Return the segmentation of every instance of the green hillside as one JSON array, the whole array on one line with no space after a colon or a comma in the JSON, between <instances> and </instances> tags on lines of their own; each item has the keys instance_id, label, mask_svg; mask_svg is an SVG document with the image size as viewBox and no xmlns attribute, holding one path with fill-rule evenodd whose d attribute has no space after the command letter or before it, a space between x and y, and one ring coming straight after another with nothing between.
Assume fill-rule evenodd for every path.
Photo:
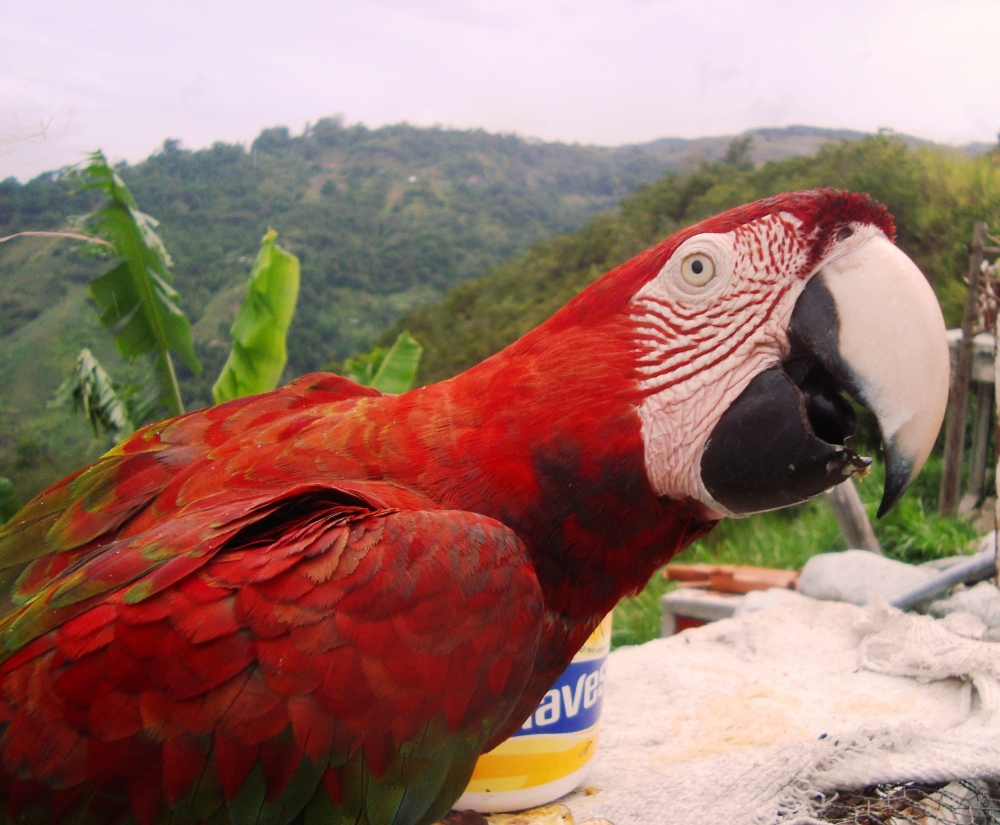
<instances>
[{"instance_id":1,"label":"green hillside","mask_svg":"<svg viewBox=\"0 0 1000 825\"><path fill-rule=\"evenodd\" d=\"M816 155L752 165L738 155L722 163L703 164L698 171L687 174L672 172L623 200L618 211L598 216L577 232L534 245L524 257L496 268L489 276L457 286L442 303L412 310L385 334L388 342L402 327L410 330L426 349L418 382L427 383L450 377L502 348L539 323L604 272L679 229L725 209L779 192L827 186L867 192L886 204L897 218L898 242L929 277L941 301L950 326L959 324L965 289L961 279L967 268L966 248L975 221L984 220L995 230L1000 229L1000 151L970 157L964 152L934 148L910 148L905 140L882 135L826 146Z\"/></svg>"},{"instance_id":2,"label":"green hillside","mask_svg":"<svg viewBox=\"0 0 1000 825\"><path fill-rule=\"evenodd\" d=\"M371 131L361 126L344 128L335 120L324 120L295 138L284 127L264 131L248 150L223 143L199 152L184 151L172 140L145 162L120 171L142 209L161 221L160 232L175 261L175 278L189 316L196 322L201 354L212 374L247 270L263 234L270 225L280 232L282 244L301 257L304 275L300 311L290 345L292 375L361 349L404 310L442 295L447 289L524 250L531 242L579 227L589 217L607 209L642 182L655 180L668 164L637 149L607 149L530 142L514 137L398 126ZM33 264L25 267L24 252L7 245L1 252L0 333L10 335L42 313L75 282L85 283L93 272L67 250L36 246ZM0 233L60 226L70 212L87 212L93 201L73 194L73 183L55 174L20 185L11 179L0 185ZM207 403L206 380L186 387L191 401Z\"/></svg>"},{"instance_id":3,"label":"green hillside","mask_svg":"<svg viewBox=\"0 0 1000 825\"><path fill-rule=\"evenodd\" d=\"M192 324L197 353L205 369L199 378L181 370L181 384L189 408L212 403L210 388L228 352L228 333L262 235L272 226L280 233L279 242L302 261L301 295L289 338L287 379L369 348L384 329L409 308L440 299L448 289L522 253L535 241L576 229L642 183L656 179L669 165L670 153L538 143L511 136L397 126L371 130L327 118L295 137L282 127L264 131L249 148L223 144L192 153L170 140L148 160L119 170L143 210L160 220L158 229L174 260L174 279ZM45 406L70 369L80 348L88 345L117 378L128 375L86 299L86 284L105 267L63 240L21 239L0 245L0 476L10 476L24 497L101 452L108 444L94 442L83 420ZM0 235L65 226L68 216L85 214L97 206L94 194L81 195L65 174L53 173L22 184L12 179L0 183Z\"/></svg>"}]
</instances>

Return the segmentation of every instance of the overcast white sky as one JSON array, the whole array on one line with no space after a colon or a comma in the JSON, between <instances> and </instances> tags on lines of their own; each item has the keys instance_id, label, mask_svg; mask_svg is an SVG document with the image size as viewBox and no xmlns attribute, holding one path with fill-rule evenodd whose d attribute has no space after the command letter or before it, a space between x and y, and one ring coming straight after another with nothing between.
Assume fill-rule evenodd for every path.
<instances>
[{"instance_id":1,"label":"overcast white sky","mask_svg":"<svg viewBox=\"0 0 1000 825\"><path fill-rule=\"evenodd\" d=\"M0 0L0 176L28 177L79 160L85 152L101 147L114 159L140 160L173 136L192 149L220 140L249 142L265 126L286 125L298 133L306 123L335 112L372 126L401 121L508 132L550 140L615 145L671 136L694 137L798 123L869 130L885 126L942 142L994 141L1000 126L1000 0L869 0L736 2L732 0L496 0L283 0L274 3L257 0Z\"/></svg>"}]
</instances>

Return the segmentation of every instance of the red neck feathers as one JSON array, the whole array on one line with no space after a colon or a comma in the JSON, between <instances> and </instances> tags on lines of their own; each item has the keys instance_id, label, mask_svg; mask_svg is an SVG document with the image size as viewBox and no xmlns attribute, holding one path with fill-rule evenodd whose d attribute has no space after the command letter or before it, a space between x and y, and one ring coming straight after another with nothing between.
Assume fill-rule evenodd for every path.
<instances>
[{"instance_id":1,"label":"red neck feathers","mask_svg":"<svg viewBox=\"0 0 1000 825\"><path fill-rule=\"evenodd\" d=\"M573 623L598 621L624 594L638 591L661 564L712 526L699 503L658 498L648 483L637 406L640 400L633 323L627 312L629 301L646 276L653 250L606 275L540 327L490 359L451 380L374 404L399 427L388 425L379 442L386 445L379 462L387 475L408 480L446 508L469 509L494 517L518 532L529 548L550 609Z\"/></svg>"}]
</instances>

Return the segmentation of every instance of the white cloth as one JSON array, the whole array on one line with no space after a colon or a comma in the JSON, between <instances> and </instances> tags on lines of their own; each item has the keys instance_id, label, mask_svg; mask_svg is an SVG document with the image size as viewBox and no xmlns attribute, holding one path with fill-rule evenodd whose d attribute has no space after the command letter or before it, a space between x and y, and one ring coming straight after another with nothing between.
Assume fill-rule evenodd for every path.
<instances>
[{"instance_id":1,"label":"white cloth","mask_svg":"<svg viewBox=\"0 0 1000 825\"><path fill-rule=\"evenodd\" d=\"M641 646L619 649L610 655L599 749L587 787L564 799L578 823L589 817L605 817L617 825L691 825L710 822L738 825L808 822L818 795L880 782L943 781L1000 776L1000 644L955 635L932 617L901 613L883 604L865 608L847 604L806 600L715 623Z\"/></svg>"}]
</instances>

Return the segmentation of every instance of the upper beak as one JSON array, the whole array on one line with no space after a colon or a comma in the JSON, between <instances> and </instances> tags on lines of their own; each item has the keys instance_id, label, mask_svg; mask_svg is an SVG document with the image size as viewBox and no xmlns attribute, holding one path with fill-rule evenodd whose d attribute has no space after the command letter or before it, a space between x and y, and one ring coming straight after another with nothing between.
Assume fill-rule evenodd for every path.
<instances>
[{"instance_id":1,"label":"upper beak","mask_svg":"<svg viewBox=\"0 0 1000 825\"><path fill-rule=\"evenodd\" d=\"M745 514L803 501L857 473L865 473L870 460L859 457L845 443L857 424L849 404L838 394L841 389L875 414L883 437L887 481L878 513L882 517L900 498L926 461L943 420L949 389L949 360L943 317L931 287L912 261L880 233L831 261L812 277L795 305L788 331L791 351L786 362L755 377L720 420L702 454L702 479L710 495L730 513Z\"/></svg>"}]
</instances>

